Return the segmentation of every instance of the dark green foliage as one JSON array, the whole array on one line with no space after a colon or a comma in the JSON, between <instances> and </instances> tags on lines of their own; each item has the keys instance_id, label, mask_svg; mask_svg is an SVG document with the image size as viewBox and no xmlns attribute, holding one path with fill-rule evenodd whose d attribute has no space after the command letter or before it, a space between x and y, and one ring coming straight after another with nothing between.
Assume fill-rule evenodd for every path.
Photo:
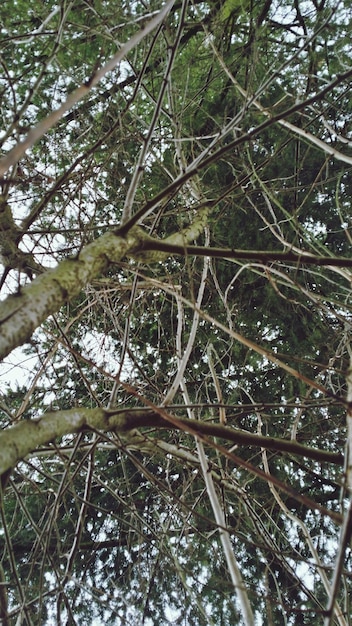
<instances>
[{"instance_id":1,"label":"dark green foliage","mask_svg":"<svg viewBox=\"0 0 352 626\"><path fill-rule=\"evenodd\" d=\"M348 2L190 2L175 50L182 4L176 2L162 29L154 31L31 148L1 183L20 230L20 245L45 267L72 256L109 229L118 227L157 106L160 89L168 82L132 199L132 215L143 208L191 168L194 175L166 192L139 223L151 235L162 240L198 222L203 201L212 200L205 231L196 244L254 251L252 261L212 258L204 280L204 257L171 255L152 263L127 258L116 264L40 327L19 357L33 359L18 384L8 383L11 361L4 363L0 419L2 429L21 419L36 419L50 410L103 406L125 408L163 406L189 340L193 343L183 377L195 419L218 423L220 403L226 406L227 426L270 437L289 439L322 450L344 452L346 437L346 372L349 366L351 318L350 269L263 260L259 251L292 251L324 257L351 257L351 164L331 157L314 138L350 158L351 78L343 78L351 59ZM17 465L3 497L0 545L11 619L26 624L135 624L224 625L244 623L223 552L192 435L172 429L141 428L147 442L134 445L112 433L86 432L51 442ZM296 626L321 622L329 598L321 571L331 580L339 547L339 527L333 515L342 515L347 498L342 467L254 447L234 446L218 438L204 447L256 623ZM0 87L3 153L46 116L111 57L161 7L160 3L82 2L60 4L16 1L16 12L7 0L0 7L2 30ZM347 546L337 600L341 607L349 606L351 553ZM184 393L179 386L168 411L176 417L188 416ZM0 285L5 295L29 279L13 269ZM200 316L196 326L193 306L204 286L200 309L218 322L218 327ZM318 93L339 75L340 83L323 97ZM261 472L268 471L282 485L274 487ZM173 70L166 76L167 62L175 51ZM257 351L247 347L246 338L261 347ZM292 376L274 357L298 373Z\"/></svg>"}]
</instances>

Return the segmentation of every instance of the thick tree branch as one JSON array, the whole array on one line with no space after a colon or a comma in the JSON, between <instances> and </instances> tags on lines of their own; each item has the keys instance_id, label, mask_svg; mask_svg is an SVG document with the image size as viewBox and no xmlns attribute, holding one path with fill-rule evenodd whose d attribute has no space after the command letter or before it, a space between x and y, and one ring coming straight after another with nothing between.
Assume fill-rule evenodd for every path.
<instances>
[{"instance_id":1,"label":"thick tree branch","mask_svg":"<svg viewBox=\"0 0 352 626\"><path fill-rule=\"evenodd\" d=\"M244 446L253 446L292 454L312 459L322 463L330 463L343 466L343 454L307 447L295 441L279 439L253 434L243 430L187 418L173 418L172 423L153 411L146 409L116 410L79 408L70 410L46 413L43 417L37 420L24 420L0 433L0 475L4 474L17 463L39 447L65 435L80 432L87 429L92 429L104 432L116 432L120 434L126 434L145 427L151 427L183 430L192 434L199 434L208 437L215 437Z\"/></svg>"},{"instance_id":2,"label":"thick tree branch","mask_svg":"<svg viewBox=\"0 0 352 626\"><path fill-rule=\"evenodd\" d=\"M37 420L24 420L9 428L0 432L0 476L39 446L53 441L67 434L76 433L88 428L104 431L118 430L122 431L126 430L128 423L128 411L123 412L119 411L114 413L99 408L95 409L78 408L70 410L45 413L43 417Z\"/></svg>"},{"instance_id":3,"label":"thick tree branch","mask_svg":"<svg viewBox=\"0 0 352 626\"><path fill-rule=\"evenodd\" d=\"M113 232L108 232L83 248L77 257L64 260L54 269L48 270L39 276L28 285L24 287L16 294L10 296L0 303L0 359L4 358L15 348L28 341L34 331L49 316L59 310L62 305L78 295L84 286L107 270L110 264L120 262L124 257L128 256L140 260L141 256L145 262L154 262L159 259L148 248L148 242L150 238L141 228L136 227L131 229L125 237ZM179 242L181 237L187 243L197 237L203 230L208 208L204 206L199 212L192 223L180 233L170 236L169 240Z\"/></svg>"},{"instance_id":4,"label":"thick tree branch","mask_svg":"<svg viewBox=\"0 0 352 626\"><path fill-rule=\"evenodd\" d=\"M318 256L307 253L298 254L290 251L285 252L281 251L259 250L242 250L231 248L219 248L191 245L187 245L186 240L184 244L179 244L177 240L171 237L164 241L150 237L146 237L143 242L143 250L136 255L136 258L146 256L146 252L150 253L150 259L154 259L160 261L171 255L194 256L206 256L214 258L220 258L240 260L254 260L266 263L274 261L285 262L289 262L298 265L334 266L339 267L352 267L352 258L340 257Z\"/></svg>"},{"instance_id":5,"label":"thick tree branch","mask_svg":"<svg viewBox=\"0 0 352 626\"><path fill-rule=\"evenodd\" d=\"M182 429L186 431L191 430L193 432L230 441L239 445L259 447L282 452L286 452L307 458L311 458L320 462L327 462L339 465L343 465L344 459L343 454L307 447L293 440L287 440L253 434L241 429L221 425L187 418L177 418L179 426L175 422L172 424L155 413L141 410L129 412L128 425L129 428L134 429L149 426L168 428L172 427Z\"/></svg>"},{"instance_id":6,"label":"thick tree branch","mask_svg":"<svg viewBox=\"0 0 352 626\"><path fill-rule=\"evenodd\" d=\"M61 306L80 293L83 287L106 270L110 264L119 262L132 249L138 249L141 242L142 231L135 229L126 238L117 236L109 231L82 249L77 257L62 261L56 268L47 271L38 277L29 285L24 287L15 295L10 296L0 304L0 359L4 358L15 348L28 341L35 329L49 316L59 310Z\"/></svg>"}]
</instances>

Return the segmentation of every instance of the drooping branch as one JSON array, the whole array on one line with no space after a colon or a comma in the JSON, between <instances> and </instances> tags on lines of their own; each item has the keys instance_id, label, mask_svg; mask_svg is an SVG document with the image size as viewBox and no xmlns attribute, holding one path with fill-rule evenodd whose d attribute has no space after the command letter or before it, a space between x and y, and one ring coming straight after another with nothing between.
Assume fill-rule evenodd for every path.
<instances>
[{"instance_id":1,"label":"drooping branch","mask_svg":"<svg viewBox=\"0 0 352 626\"><path fill-rule=\"evenodd\" d=\"M172 239L163 241L148 236L143 243L143 250L140 254L141 258L144 252L155 252L155 260L162 260L168 255L206 256L214 258L219 258L239 260L254 260L266 263L274 261L285 262L289 262L298 266L302 265L328 266L345 267L352 267L352 258L341 257L319 256L307 253L299 254L291 251L245 250L230 248L220 248L190 245L174 243Z\"/></svg>"},{"instance_id":2,"label":"drooping branch","mask_svg":"<svg viewBox=\"0 0 352 626\"><path fill-rule=\"evenodd\" d=\"M258 447L287 453L316 460L322 463L330 463L343 466L343 454L308 447L295 441L280 439L253 434L240 429L187 418L172 418L172 422L163 418L159 413L146 409L117 410L77 408L65 411L59 411L47 413L41 418L37 420L24 420L0 433L0 476L21 460L41 446L51 442L63 436L91 429L128 435L132 431L134 435L133 442L137 442L135 431L146 427L151 427L182 430L195 435L199 434L206 437L214 437L240 445Z\"/></svg>"},{"instance_id":3,"label":"drooping branch","mask_svg":"<svg viewBox=\"0 0 352 626\"><path fill-rule=\"evenodd\" d=\"M202 434L206 436L215 437L240 445L247 446L261 447L266 449L289 453L323 462L327 462L339 465L343 465L344 459L343 454L308 447L293 440L287 440L254 434L248 432L244 430L218 424L185 418L179 418L172 424L164 419L156 413L144 411L133 411L129 413L128 424L130 429L141 428L144 426L150 426L166 428L178 428L186 431Z\"/></svg>"}]
</instances>

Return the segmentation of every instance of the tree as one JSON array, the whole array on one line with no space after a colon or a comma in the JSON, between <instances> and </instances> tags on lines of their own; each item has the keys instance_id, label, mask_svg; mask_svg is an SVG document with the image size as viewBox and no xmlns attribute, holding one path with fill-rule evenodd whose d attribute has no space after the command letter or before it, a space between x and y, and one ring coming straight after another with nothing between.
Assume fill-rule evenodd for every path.
<instances>
[{"instance_id":1,"label":"tree","mask_svg":"<svg viewBox=\"0 0 352 626\"><path fill-rule=\"evenodd\" d=\"M2 376L0 452L2 543L0 618L3 624L95 623L146 624L351 624L351 402L351 271L350 35L348 2L238 2L62 3L17 1L16 10L5 0L0 9L3 27L0 87L2 100L0 243L3 268L0 303Z\"/></svg>"}]
</instances>

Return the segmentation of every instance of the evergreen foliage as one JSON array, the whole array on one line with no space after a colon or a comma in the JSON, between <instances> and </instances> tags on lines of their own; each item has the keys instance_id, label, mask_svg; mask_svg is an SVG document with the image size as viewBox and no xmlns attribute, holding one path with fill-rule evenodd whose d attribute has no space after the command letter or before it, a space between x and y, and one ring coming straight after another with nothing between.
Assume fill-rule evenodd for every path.
<instances>
[{"instance_id":1,"label":"evergreen foliage","mask_svg":"<svg viewBox=\"0 0 352 626\"><path fill-rule=\"evenodd\" d=\"M70 2L3 0L1 7L0 249L2 266L0 314L1 355L0 418L2 433L21 437L20 423L46 418L49 425L70 409L86 409L85 427L69 427L62 437L51 434L36 442L14 467L4 467L1 491L0 624L69 624L306 625L352 624L351 597L351 377L352 274L351 151L351 32L348 1L243 0L175 2L162 22L147 30L164 5L158 0L139 3L103 1ZM29 135L83 85L82 96L40 135ZM95 84L97 73L135 36L137 43ZM48 316L41 299L51 279L57 298ZM242 431L258 436L256 445L236 444L231 436ZM95 407L106 410L107 428L88 420ZM6 348L9 327L17 349ZM283 445L288 441L302 445L292 452ZM19 154L11 151L30 138Z\"/></svg>"}]
</instances>

